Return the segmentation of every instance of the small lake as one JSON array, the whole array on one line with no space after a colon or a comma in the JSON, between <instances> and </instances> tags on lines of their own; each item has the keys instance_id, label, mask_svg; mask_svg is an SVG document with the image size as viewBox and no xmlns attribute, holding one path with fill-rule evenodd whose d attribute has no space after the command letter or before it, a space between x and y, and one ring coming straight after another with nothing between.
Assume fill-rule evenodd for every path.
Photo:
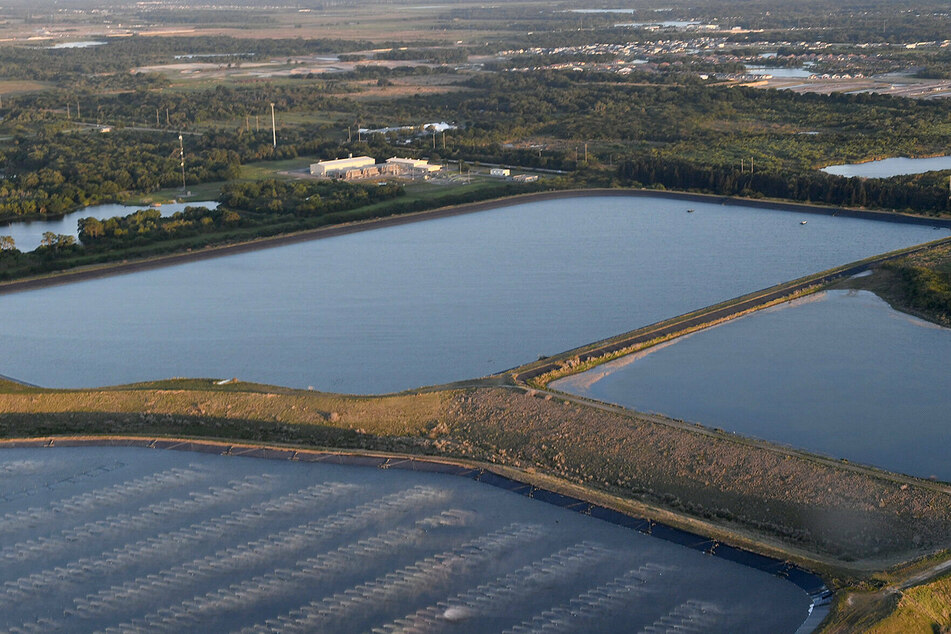
<instances>
[{"instance_id":1,"label":"small lake","mask_svg":"<svg viewBox=\"0 0 951 634\"><path fill-rule=\"evenodd\" d=\"M74 41L72 42L62 42L49 47L51 49L63 49L86 48L104 45L108 42L102 41Z\"/></svg>"},{"instance_id":2,"label":"small lake","mask_svg":"<svg viewBox=\"0 0 951 634\"><path fill-rule=\"evenodd\" d=\"M746 73L753 75L770 75L775 78L808 78L815 72L806 68L780 67L773 67L753 65L746 65Z\"/></svg>"},{"instance_id":3,"label":"small lake","mask_svg":"<svg viewBox=\"0 0 951 634\"><path fill-rule=\"evenodd\" d=\"M907 175L951 169L951 156L940 156L927 158L914 158L898 157L866 162L865 163L836 165L825 167L821 171L835 175L849 177L884 178L901 175Z\"/></svg>"},{"instance_id":4,"label":"small lake","mask_svg":"<svg viewBox=\"0 0 951 634\"><path fill-rule=\"evenodd\" d=\"M0 224L0 235L12 236L18 249L24 252L32 250L39 246L44 232L75 236L78 236L78 221L83 218L94 217L100 220L118 216L126 216L138 210L148 208L148 206L142 206L114 204L103 204L88 207L56 218L18 221L12 221L6 224ZM216 201L200 201L183 203L166 203L157 208L165 216L169 216L188 207L202 207L215 208L220 204Z\"/></svg>"},{"instance_id":5,"label":"small lake","mask_svg":"<svg viewBox=\"0 0 951 634\"><path fill-rule=\"evenodd\" d=\"M267 632L414 631L472 633L509 631L610 632L661 631L675 623L679 631L793 633L808 618L810 597L789 580L479 482L446 474L133 448L0 449L0 561L0 629L7 631L152 631Z\"/></svg>"},{"instance_id":6,"label":"small lake","mask_svg":"<svg viewBox=\"0 0 951 634\"><path fill-rule=\"evenodd\" d=\"M874 294L864 291L832 291L759 312L553 383L554 388L644 411L662 413L669 416L917 476L951 481L948 428L951 399L948 361L951 357L951 331L894 310Z\"/></svg>"},{"instance_id":7,"label":"small lake","mask_svg":"<svg viewBox=\"0 0 951 634\"><path fill-rule=\"evenodd\" d=\"M800 213L656 197L585 196L527 203L118 276L0 296L0 338L5 343L0 374L48 387L99 386L179 376L229 378L337 392L380 393L482 376L837 265L948 235L924 226L815 215L802 226Z\"/></svg>"},{"instance_id":8,"label":"small lake","mask_svg":"<svg viewBox=\"0 0 951 634\"><path fill-rule=\"evenodd\" d=\"M616 27L650 27L673 28L686 28L690 26L695 26L701 23L692 21L686 21L671 20L667 21L645 22L622 23L613 25Z\"/></svg>"},{"instance_id":9,"label":"small lake","mask_svg":"<svg viewBox=\"0 0 951 634\"><path fill-rule=\"evenodd\" d=\"M634 9L612 9L609 8L605 9L578 9L566 10L562 12L581 13L583 14L588 13L592 14L607 13L618 13L625 14L623 13L633 14L637 11Z\"/></svg>"}]
</instances>

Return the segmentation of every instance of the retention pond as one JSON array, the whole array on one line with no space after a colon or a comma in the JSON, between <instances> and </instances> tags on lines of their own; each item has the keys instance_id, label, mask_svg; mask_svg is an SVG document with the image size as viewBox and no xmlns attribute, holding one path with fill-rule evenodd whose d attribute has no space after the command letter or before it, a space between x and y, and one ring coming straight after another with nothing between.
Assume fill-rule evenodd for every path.
<instances>
[{"instance_id":1,"label":"retention pond","mask_svg":"<svg viewBox=\"0 0 951 634\"><path fill-rule=\"evenodd\" d=\"M446 474L249 458L126 447L0 449L0 629L7 631L188 631L297 632L330 631L527 632L630 632L634 631L795 632L809 616L811 597L791 580L475 481Z\"/></svg>"},{"instance_id":2,"label":"retention pond","mask_svg":"<svg viewBox=\"0 0 951 634\"><path fill-rule=\"evenodd\" d=\"M655 197L583 196L532 202L135 273L0 296L0 336L4 344L0 374L47 387L97 386L182 376L230 378L338 392L381 393L487 375L788 280L887 251L933 240L947 234L927 226L818 215L804 215L794 212Z\"/></svg>"},{"instance_id":3,"label":"retention pond","mask_svg":"<svg viewBox=\"0 0 951 634\"><path fill-rule=\"evenodd\" d=\"M950 403L948 360L951 356L951 331L894 310L868 291L830 291L750 315L617 360L551 384L556 389L626 406L637 410L658 413L899 472L951 481L947 428Z\"/></svg>"}]
</instances>

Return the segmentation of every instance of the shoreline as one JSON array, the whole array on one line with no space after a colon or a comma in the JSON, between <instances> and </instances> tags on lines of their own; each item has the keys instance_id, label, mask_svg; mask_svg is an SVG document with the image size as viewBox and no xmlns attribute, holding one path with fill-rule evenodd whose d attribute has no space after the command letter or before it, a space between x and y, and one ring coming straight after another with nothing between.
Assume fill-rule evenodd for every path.
<instances>
[{"instance_id":1,"label":"shoreline","mask_svg":"<svg viewBox=\"0 0 951 634\"><path fill-rule=\"evenodd\" d=\"M762 199L747 199L711 194L645 189L590 188L536 192L483 201L324 227L248 241L136 260L126 260L80 268L0 283L0 295L131 273L294 244L383 228L503 208L528 203L592 196L645 198L658 197L688 202L729 204L736 206L832 216L840 216L906 224L927 225L951 229L951 218L931 218L891 212L865 210Z\"/></svg>"}]
</instances>

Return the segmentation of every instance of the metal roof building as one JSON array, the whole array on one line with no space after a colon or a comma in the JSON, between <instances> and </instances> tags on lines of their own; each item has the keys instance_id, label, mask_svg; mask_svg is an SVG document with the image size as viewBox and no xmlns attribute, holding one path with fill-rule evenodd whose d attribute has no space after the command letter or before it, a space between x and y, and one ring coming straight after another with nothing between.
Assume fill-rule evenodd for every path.
<instances>
[{"instance_id":1,"label":"metal roof building","mask_svg":"<svg viewBox=\"0 0 951 634\"><path fill-rule=\"evenodd\" d=\"M353 157L352 154L349 158L322 161L310 165L310 174L318 176L332 176L342 174L352 169L360 169L375 165L375 159L365 156Z\"/></svg>"}]
</instances>

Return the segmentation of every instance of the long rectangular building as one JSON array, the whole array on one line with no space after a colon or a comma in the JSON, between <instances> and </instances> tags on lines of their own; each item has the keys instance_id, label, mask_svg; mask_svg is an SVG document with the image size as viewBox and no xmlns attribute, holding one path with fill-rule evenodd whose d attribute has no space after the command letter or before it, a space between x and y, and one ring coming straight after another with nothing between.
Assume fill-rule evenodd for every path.
<instances>
[{"instance_id":1,"label":"long rectangular building","mask_svg":"<svg viewBox=\"0 0 951 634\"><path fill-rule=\"evenodd\" d=\"M428 160L420 159L392 157L386 160L387 164L396 165L407 172L415 176L426 176L441 170L441 166L428 163Z\"/></svg>"},{"instance_id":2,"label":"long rectangular building","mask_svg":"<svg viewBox=\"0 0 951 634\"><path fill-rule=\"evenodd\" d=\"M375 159L365 156L353 157L352 155L348 158L322 161L310 165L310 172L312 175L329 177L342 175L353 169L361 169L375 165Z\"/></svg>"}]
</instances>

